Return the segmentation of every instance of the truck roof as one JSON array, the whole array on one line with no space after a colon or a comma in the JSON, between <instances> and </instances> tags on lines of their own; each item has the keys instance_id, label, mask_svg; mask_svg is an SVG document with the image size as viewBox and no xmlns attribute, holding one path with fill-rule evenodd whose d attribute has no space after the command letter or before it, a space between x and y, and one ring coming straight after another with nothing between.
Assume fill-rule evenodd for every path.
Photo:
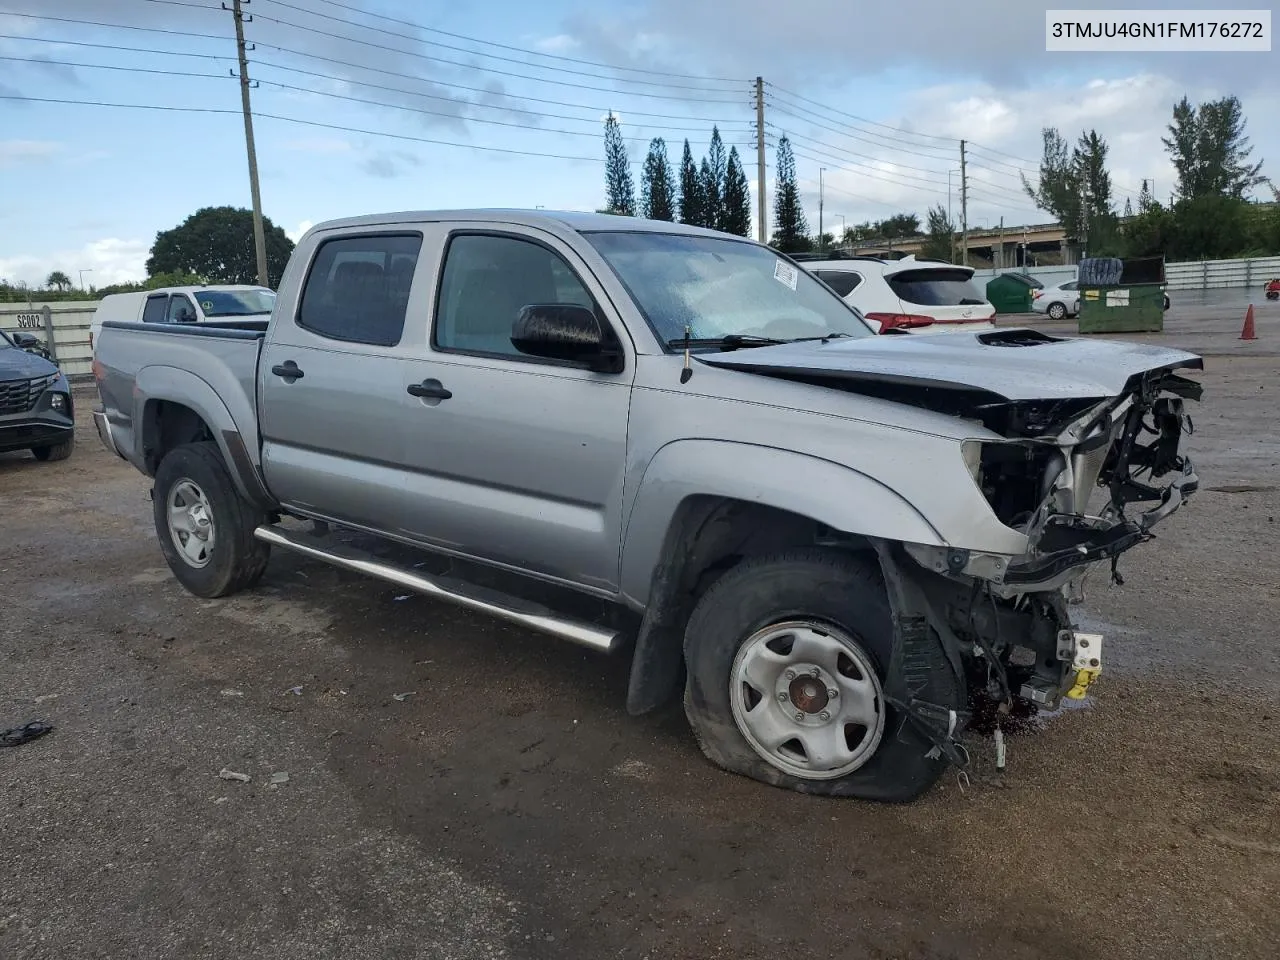
<instances>
[{"instance_id":1,"label":"truck roof","mask_svg":"<svg viewBox=\"0 0 1280 960\"><path fill-rule=\"evenodd\" d=\"M566 228L578 232L616 230L672 233L726 238L726 234L704 228L666 221L598 213L517 209L462 209L452 210L392 212L331 220L316 224L307 232L402 223L468 221L507 223L562 230Z\"/></svg>"}]
</instances>

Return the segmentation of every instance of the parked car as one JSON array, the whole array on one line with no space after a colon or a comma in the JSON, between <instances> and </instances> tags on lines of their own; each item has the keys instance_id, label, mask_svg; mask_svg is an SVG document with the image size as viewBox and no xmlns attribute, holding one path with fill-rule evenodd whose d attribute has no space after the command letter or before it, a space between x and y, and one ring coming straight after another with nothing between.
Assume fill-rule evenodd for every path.
<instances>
[{"instance_id":1,"label":"parked car","mask_svg":"<svg viewBox=\"0 0 1280 960\"><path fill-rule=\"evenodd\" d=\"M822 259L820 254L802 257L803 265L860 311L877 332L937 333L994 329L995 308L972 279L973 268L934 261L917 260L913 254L894 260L870 255Z\"/></svg>"},{"instance_id":2,"label":"parked car","mask_svg":"<svg viewBox=\"0 0 1280 960\"><path fill-rule=\"evenodd\" d=\"M66 460L74 450L74 411L70 385L57 366L48 359L20 347L13 337L0 329L0 453L29 449L38 461Z\"/></svg>"},{"instance_id":3,"label":"parked car","mask_svg":"<svg viewBox=\"0 0 1280 960\"><path fill-rule=\"evenodd\" d=\"M275 301L275 292L266 287L245 285L210 285L161 288L154 290L114 294L104 297L95 312L90 328L89 339L91 352L102 323L109 321L160 323L201 323L215 321L259 320L269 315Z\"/></svg>"},{"instance_id":4,"label":"parked car","mask_svg":"<svg viewBox=\"0 0 1280 960\"><path fill-rule=\"evenodd\" d=\"M9 334L12 343L20 349L42 358L56 363L53 356L46 343L33 334L25 331L17 331Z\"/></svg>"},{"instance_id":5,"label":"parked car","mask_svg":"<svg viewBox=\"0 0 1280 960\"><path fill-rule=\"evenodd\" d=\"M686 713L704 753L723 768L801 792L890 800L915 798L951 763L963 765L970 691L1047 705L1083 695L1101 667L1101 638L1073 628L1062 589L1139 543L1199 485L1191 462L1178 452L1186 399L1199 399L1199 386L1176 371L1203 366L1199 356L1158 346L1054 337L1028 330L968 330L944 337L881 337L827 285L765 245L690 226L602 215L475 211L379 215L314 226L292 252L270 320L231 329L214 322L168 328L111 320L102 326L94 372L102 404L93 414L103 444L150 477L159 547L178 581L197 597L222 597L254 586L276 546L603 651L631 650L628 710L644 714L683 692ZM392 557L390 541L449 558L448 577L424 571L427 556ZM1110 504L1088 509L1096 488L1110 491Z\"/></svg>"},{"instance_id":6,"label":"parked car","mask_svg":"<svg viewBox=\"0 0 1280 960\"><path fill-rule=\"evenodd\" d=\"M1041 313L1053 320L1059 320L1079 315L1080 295L1078 281L1074 279L1032 291L1032 310L1037 313Z\"/></svg>"}]
</instances>

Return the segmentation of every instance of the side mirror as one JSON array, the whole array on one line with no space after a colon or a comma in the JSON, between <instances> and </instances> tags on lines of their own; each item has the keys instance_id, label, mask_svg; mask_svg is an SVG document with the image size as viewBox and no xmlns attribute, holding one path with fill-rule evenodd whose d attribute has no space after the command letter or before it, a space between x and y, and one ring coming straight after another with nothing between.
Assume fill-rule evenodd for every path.
<instances>
[{"instance_id":1,"label":"side mirror","mask_svg":"<svg viewBox=\"0 0 1280 960\"><path fill-rule=\"evenodd\" d=\"M522 307L514 323L510 339L517 350L527 355L589 364L592 370L610 371L615 369L619 355L615 349L606 346L603 330L594 312L583 306L572 304L533 304Z\"/></svg>"},{"instance_id":2,"label":"side mirror","mask_svg":"<svg viewBox=\"0 0 1280 960\"><path fill-rule=\"evenodd\" d=\"M14 332L11 337L15 345L24 350L40 347L40 341L32 334L21 332Z\"/></svg>"}]
</instances>

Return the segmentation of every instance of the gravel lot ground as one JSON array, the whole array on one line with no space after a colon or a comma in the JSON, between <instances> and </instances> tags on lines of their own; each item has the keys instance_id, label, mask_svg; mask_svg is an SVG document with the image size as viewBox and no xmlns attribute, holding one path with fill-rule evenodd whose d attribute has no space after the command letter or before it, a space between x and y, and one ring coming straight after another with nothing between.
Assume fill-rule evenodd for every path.
<instances>
[{"instance_id":1,"label":"gravel lot ground","mask_svg":"<svg viewBox=\"0 0 1280 960\"><path fill-rule=\"evenodd\" d=\"M665 958L777 958L781 952L871 958L1273 958L1280 933L1280 617L1279 381L1280 308L1259 306L1259 342L1237 342L1243 308L1175 303L1166 334L1145 337L1206 352L1206 398L1190 443L1205 489L1122 564L1125 587L1094 581L1080 619L1107 633L1109 664L1093 700L1011 740L1008 772L996 775L988 742L976 739L972 784L963 791L954 775L914 806L887 807L800 797L717 772L701 759L678 709L636 720L623 711L627 659L607 659L280 552L255 592L218 602L199 601L176 586L156 546L144 478L100 448L80 400L81 444L70 462L40 465L26 455L0 455L0 727L40 717L58 725L51 737L0 754L0 957ZM223 767L252 776L247 784L218 779Z\"/></svg>"}]
</instances>

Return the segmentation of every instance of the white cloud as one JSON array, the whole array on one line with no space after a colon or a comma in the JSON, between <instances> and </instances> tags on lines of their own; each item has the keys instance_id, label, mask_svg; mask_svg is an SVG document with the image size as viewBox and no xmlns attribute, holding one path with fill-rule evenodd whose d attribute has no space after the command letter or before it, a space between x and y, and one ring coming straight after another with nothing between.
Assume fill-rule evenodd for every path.
<instances>
[{"instance_id":1,"label":"white cloud","mask_svg":"<svg viewBox=\"0 0 1280 960\"><path fill-rule=\"evenodd\" d=\"M535 40L533 44L534 48L544 53L553 54L563 54L576 50L579 46L577 39L567 34L562 33Z\"/></svg>"},{"instance_id":2,"label":"white cloud","mask_svg":"<svg viewBox=\"0 0 1280 960\"><path fill-rule=\"evenodd\" d=\"M292 230L286 230L286 234L296 245L304 234L314 226L313 220L303 220Z\"/></svg>"},{"instance_id":3,"label":"white cloud","mask_svg":"<svg viewBox=\"0 0 1280 960\"><path fill-rule=\"evenodd\" d=\"M32 140L15 140L0 140L0 167L17 165L25 163L49 160L62 152L63 144L54 141Z\"/></svg>"},{"instance_id":4,"label":"white cloud","mask_svg":"<svg viewBox=\"0 0 1280 960\"><path fill-rule=\"evenodd\" d=\"M100 286L130 281L139 281L145 278L145 263L150 247L150 241L133 239L103 238L87 243L80 248L55 251L45 255L27 255L0 259L0 277L12 282L24 282L30 286L42 286L49 273L55 270L62 270L78 285L80 281L79 271L84 270L85 285Z\"/></svg>"}]
</instances>

